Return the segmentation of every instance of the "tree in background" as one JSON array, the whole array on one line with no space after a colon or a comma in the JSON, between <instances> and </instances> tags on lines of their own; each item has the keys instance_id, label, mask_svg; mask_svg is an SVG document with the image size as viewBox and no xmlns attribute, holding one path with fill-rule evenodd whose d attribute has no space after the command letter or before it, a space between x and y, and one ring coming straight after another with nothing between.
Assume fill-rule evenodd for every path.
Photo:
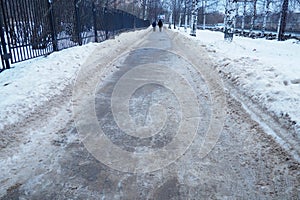
<instances>
[{"instance_id":1,"label":"tree in background","mask_svg":"<svg viewBox=\"0 0 300 200\"><path fill-rule=\"evenodd\" d=\"M252 3L252 8L253 6L252 11L251 23L250 30L250 35L251 35L253 31L255 26L255 22L257 13L257 0L253 0Z\"/></svg>"},{"instance_id":2,"label":"tree in background","mask_svg":"<svg viewBox=\"0 0 300 200\"><path fill-rule=\"evenodd\" d=\"M192 8L191 23L191 31L190 35L192 36L196 36L197 24L198 20L197 22L198 12L198 2L197 0L193 0L192 3Z\"/></svg>"},{"instance_id":3,"label":"tree in background","mask_svg":"<svg viewBox=\"0 0 300 200\"><path fill-rule=\"evenodd\" d=\"M271 0L264 0L264 5L263 9L264 7L263 18L262 33L263 37L265 34L265 32L267 23L267 19L270 13L270 6Z\"/></svg>"},{"instance_id":4,"label":"tree in background","mask_svg":"<svg viewBox=\"0 0 300 200\"><path fill-rule=\"evenodd\" d=\"M283 0L280 16L280 18L279 22L277 35L278 41L283 41L284 39L284 35L286 26L286 22L287 16L288 6L289 0Z\"/></svg>"}]
</instances>

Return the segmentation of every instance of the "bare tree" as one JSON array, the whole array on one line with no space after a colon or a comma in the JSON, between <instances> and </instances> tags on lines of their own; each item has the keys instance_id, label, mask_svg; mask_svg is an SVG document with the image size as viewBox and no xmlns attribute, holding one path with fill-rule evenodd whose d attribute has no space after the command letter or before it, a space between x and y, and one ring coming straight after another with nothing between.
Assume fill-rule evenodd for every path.
<instances>
[{"instance_id":1,"label":"bare tree","mask_svg":"<svg viewBox=\"0 0 300 200\"><path fill-rule=\"evenodd\" d=\"M284 39L284 35L286 26L286 22L287 16L288 6L289 0L283 0L280 16L278 31L277 35L278 41L283 41Z\"/></svg>"},{"instance_id":2,"label":"bare tree","mask_svg":"<svg viewBox=\"0 0 300 200\"><path fill-rule=\"evenodd\" d=\"M188 13L189 8L188 10L189 1L187 0L185 0L184 3L184 9L185 23L184 28L186 33L187 29L188 17L189 14Z\"/></svg>"},{"instance_id":3,"label":"bare tree","mask_svg":"<svg viewBox=\"0 0 300 200\"><path fill-rule=\"evenodd\" d=\"M205 28L206 24L206 12L207 0L202 0L203 14L203 28L205 31L206 26Z\"/></svg>"},{"instance_id":4,"label":"bare tree","mask_svg":"<svg viewBox=\"0 0 300 200\"><path fill-rule=\"evenodd\" d=\"M245 19L246 15L247 11L246 13L247 0L244 0L243 3L243 8L242 23L242 28L241 26L242 31L242 35L244 35L245 25Z\"/></svg>"},{"instance_id":5,"label":"bare tree","mask_svg":"<svg viewBox=\"0 0 300 200\"><path fill-rule=\"evenodd\" d=\"M147 0L142 0L141 4L142 8L142 18L145 19L146 19L146 14L147 4Z\"/></svg>"},{"instance_id":6,"label":"bare tree","mask_svg":"<svg viewBox=\"0 0 300 200\"><path fill-rule=\"evenodd\" d=\"M234 25L233 23L234 29L236 29L237 23L238 14L239 10L239 7L238 0L235 5L235 14L234 23L233 21Z\"/></svg>"},{"instance_id":7,"label":"bare tree","mask_svg":"<svg viewBox=\"0 0 300 200\"><path fill-rule=\"evenodd\" d=\"M224 32L224 36L225 40L232 41L233 37L234 26L233 28L233 26L236 15L235 17L235 12L237 0L226 0L225 12L224 25L225 25Z\"/></svg>"},{"instance_id":8,"label":"bare tree","mask_svg":"<svg viewBox=\"0 0 300 200\"><path fill-rule=\"evenodd\" d=\"M174 26L174 30L176 28L176 24L177 10L177 1L179 0L173 0L173 19L174 25L173 23Z\"/></svg>"},{"instance_id":9,"label":"bare tree","mask_svg":"<svg viewBox=\"0 0 300 200\"><path fill-rule=\"evenodd\" d=\"M257 11L257 0L253 0L252 4L253 8L252 7L253 11L252 9L251 23L250 30L250 35L252 34L255 27L255 23Z\"/></svg>"},{"instance_id":10,"label":"bare tree","mask_svg":"<svg viewBox=\"0 0 300 200\"><path fill-rule=\"evenodd\" d=\"M267 19L270 12L270 6L271 0L264 0L264 11L263 15L264 13L263 20L262 31L262 35L264 36L266 28L267 23Z\"/></svg>"},{"instance_id":11,"label":"bare tree","mask_svg":"<svg viewBox=\"0 0 300 200\"><path fill-rule=\"evenodd\" d=\"M191 24L192 28L191 26L191 31L190 35L192 36L196 36L197 23L198 13L198 2L197 0L193 0L192 3L192 9Z\"/></svg>"}]
</instances>

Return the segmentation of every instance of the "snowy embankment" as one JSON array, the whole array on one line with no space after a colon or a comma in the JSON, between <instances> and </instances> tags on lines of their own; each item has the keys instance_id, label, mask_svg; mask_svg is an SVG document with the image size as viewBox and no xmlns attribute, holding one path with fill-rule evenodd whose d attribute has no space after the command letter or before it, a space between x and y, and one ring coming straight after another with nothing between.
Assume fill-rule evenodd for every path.
<instances>
[{"instance_id":1,"label":"snowy embankment","mask_svg":"<svg viewBox=\"0 0 300 200\"><path fill-rule=\"evenodd\" d=\"M101 54L105 54L114 53L119 48L123 46L128 46L148 30L139 31L124 33L118 36L113 40L108 40L101 43L90 43L86 45L74 47L57 52L55 52L46 57L41 57L18 63L13 65L11 69L0 73L0 131L5 131L6 126L15 125L31 115L50 101L54 97L62 94L67 86L72 86L82 66L94 55L94 57L101 57Z\"/></svg>"},{"instance_id":2,"label":"snowy embankment","mask_svg":"<svg viewBox=\"0 0 300 200\"><path fill-rule=\"evenodd\" d=\"M298 138L300 138L300 55L300 42L296 40L288 40L283 42L279 42L274 40L254 39L234 36L233 42L224 41L224 33L205 30L197 30L197 38L189 36L190 39L196 41L198 45L201 45L206 48L210 56L214 61L219 72L254 102L260 105L263 109L267 110L270 114L278 119L283 120L298 133ZM182 28L179 32L188 36L189 31L185 32Z\"/></svg>"},{"instance_id":3,"label":"snowy embankment","mask_svg":"<svg viewBox=\"0 0 300 200\"><path fill-rule=\"evenodd\" d=\"M1 112L0 119L0 130L4 128L5 125L13 124L35 112L35 109L47 102L54 96L60 94L66 86L71 84L74 80L74 78L81 65L85 62L86 57L95 49L96 44L87 44L89 45L64 50L60 52L56 52L46 57L41 57L12 65L12 69L4 71L0 75L0 97L1 95L0 108Z\"/></svg>"}]
</instances>

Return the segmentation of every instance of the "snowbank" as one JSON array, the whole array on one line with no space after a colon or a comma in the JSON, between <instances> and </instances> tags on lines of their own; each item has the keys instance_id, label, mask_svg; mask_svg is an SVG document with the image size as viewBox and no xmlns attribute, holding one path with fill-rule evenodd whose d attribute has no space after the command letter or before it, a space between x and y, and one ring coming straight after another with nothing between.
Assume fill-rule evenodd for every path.
<instances>
[{"instance_id":1,"label":"snowbank","mask_svg":"<svg viewBox=\"0 0 300 200\"><path fill-rule=\"evenodd\" d=\"M90 43L86 45L74 47L57 52L55 52L46 57L41 57L23 62L14 64L11 69L0 73L0 131L6 127L4 126L15 124L34 113L37 109L51 100L54 96L62 94L63 90L68 86L74 83L77 74L84 63L89 62L88 58L90 58L91 54L97 54L98 59L100 57L99 52L104 53L110 53L114 47L114 49L133 41L140 37L146 30L124 33L116 37L116 40L108 40L101 43Z\"/></svg>"},{"instance_id":2,"label":"snowbank","mask_svg":"<svg viewBox=\"0 0 300 200\"><path fill-rule=\"evenodd\" d=\"M300 132L300 64L300 42L296 40L289 40L282 42L272 40L244 38L235 36L231 43L224 40L223 33L204 30L197 30L197 38L189 36L190 40L196 40L197 44L206 48L210 56L214 60L219 71L235 85L240 91L248 96L255 102L259 104L272 115L278 118L283 118ZM185 33L183 29L178 32L188 35L189 31Z\"/></svg>"},{"instance_id":3,"label":"snowbank","mask_svg":"<svg viewBox=\"0 0 300 200\"><path fill-rule=\"evenodd\" d=\"M5 71L0 74L0 94L1 98L0 105L1 114L0 119L0 130L4 128L5 125L12 124L29 115L37 108L48 101L54 96L60 94L65 87L73 82L76 73L84 62L86 58L95 48L98 44L89 44L84 46L67 49L60 52L56 52L46 57L42 57L30 60L13 65L13 68Z\"/></svg>"}]
</instances>

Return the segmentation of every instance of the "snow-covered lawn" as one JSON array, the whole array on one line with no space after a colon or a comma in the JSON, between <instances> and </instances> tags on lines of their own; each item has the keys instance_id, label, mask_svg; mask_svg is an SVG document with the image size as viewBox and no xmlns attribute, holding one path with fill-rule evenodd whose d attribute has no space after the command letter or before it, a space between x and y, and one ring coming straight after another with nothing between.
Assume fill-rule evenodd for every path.
<instances>
[{"instance_id":1,"label":"snow-covered lawn","mask_svg":"<svg viewBox=\"0 0 300 200\"><path fill-rule=\"evenodd\" d=\"M185 32L182 28L179 32L186 35L198 45L201 45L206 48L211 58L215 61L216 65L222 74L232 81L235 86L246 95L261 106L277 117L284 117L290 120L291 125L297 123L295 127L300 131L300 41L294 40L288 40L283 42L279 42L275 40L256 39L234 36L233 41L231 42L224 41L224 37L223 33L206 30L197 30L197 38L189 36L189 31Z\"/></svg>"}]
</instances>

